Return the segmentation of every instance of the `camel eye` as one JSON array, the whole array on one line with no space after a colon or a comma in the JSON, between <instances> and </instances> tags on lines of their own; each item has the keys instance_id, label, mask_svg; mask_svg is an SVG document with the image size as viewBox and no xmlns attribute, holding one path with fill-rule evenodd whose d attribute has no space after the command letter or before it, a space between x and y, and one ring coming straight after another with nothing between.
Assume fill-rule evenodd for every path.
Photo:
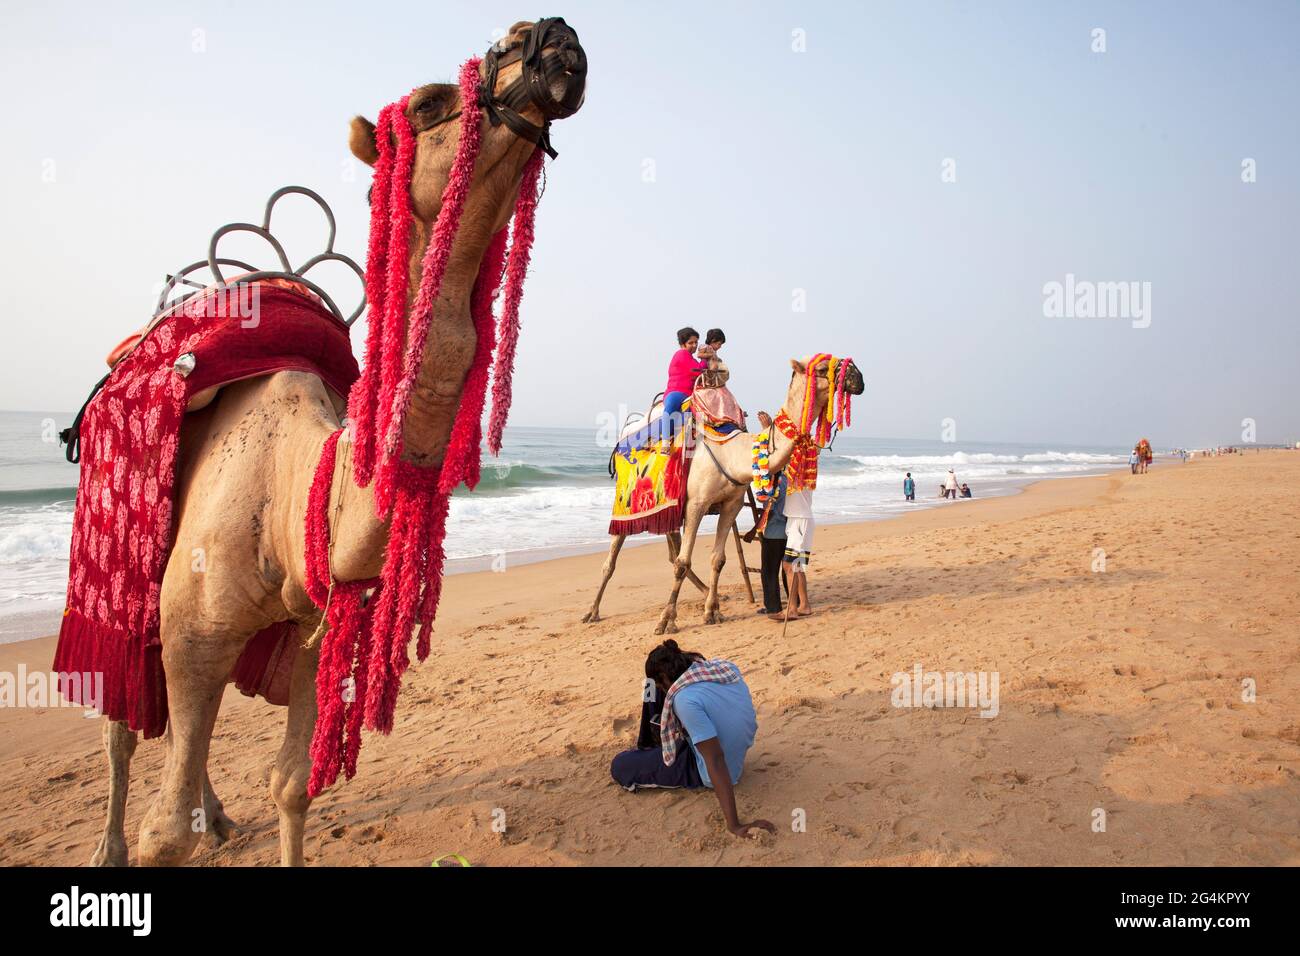
<instances>
[{"instance_id":1,"label":"camel eye","mask_svg":"<svg viewBox=\"0 0 1300 956\"><path fill-rule=\"evenodd\" d=\"M415 111L418 113L428 113L433 111L433 101L426 99L417 104Z\"/></svg>"}]
</instances>

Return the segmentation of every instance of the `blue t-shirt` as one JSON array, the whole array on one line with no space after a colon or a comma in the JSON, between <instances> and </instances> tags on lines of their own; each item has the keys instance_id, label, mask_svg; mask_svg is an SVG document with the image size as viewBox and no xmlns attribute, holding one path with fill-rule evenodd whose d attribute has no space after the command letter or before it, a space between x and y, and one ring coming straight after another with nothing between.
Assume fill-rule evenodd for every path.
<instances>
[{"instance_id":1,"label":"blue t-shirt","mask_svg":"<svg viewBox=\"0 0 1300 956\"><path fill-rule=\"evenodd\" d=\"M913 479L907 477L904 482L904 491L906 495L910 495L914 493L915 484Z\"/></svg>"},{"instance_id":2,"label":"blue t-shirt","mask_svg":"<svg viewBox=\"0 0 1300 956\"><path fill-rule=\"evenodd\" d=\"M676 693L673 699L673 710L690 738L699 772L705 786L713 787L704 760L697 749L699 743L716 738L721 748L734 786L740 780L746 755L753 743L757 728L756 714L747 684L742 679L734 683L701 682L689 685Z\"/></svg>"}]
</instances>

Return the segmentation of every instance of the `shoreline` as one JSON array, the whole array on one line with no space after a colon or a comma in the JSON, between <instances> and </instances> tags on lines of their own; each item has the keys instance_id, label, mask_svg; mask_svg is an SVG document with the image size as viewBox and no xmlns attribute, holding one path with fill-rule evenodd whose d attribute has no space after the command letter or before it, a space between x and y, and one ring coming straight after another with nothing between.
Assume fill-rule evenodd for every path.
<instances>
[{"instance_id":1,"label":"shoreline","mask_svg":"<svg viewBox=\"0 0 1300 956\"><path fill-rule=\"evenodd\" d=\"M607 535L602 541L585 544L562 545L447 559L444 576L448 578L469 574L493 573L494 564L519 567L579 557L607 554L609 539ZM0 617L0 647L38 640L57 632L63 608L60 604L47 608L27 608ZM1014 498L1041 484L1060 480L1100 477L1123 470L1122 466L1112 469L1099 468L1087 472L1039 476L1021 479L1004 479L987 484L992 491L979 497L946 502L946 506ZM818 519L818 535L832 527L866 525L909 519L924 512L945 506L945 500L932 496L919 499L905 512L864 516L834 516ZM627 538L625 550L656 543L662 536L644 534ZM697 546L697 565L701 547L707 555L713 539L712 521L705 519L710 531L701 534ZM729 559L734 561L734 552L729 552Z\"/></svg>"}]
</instances>

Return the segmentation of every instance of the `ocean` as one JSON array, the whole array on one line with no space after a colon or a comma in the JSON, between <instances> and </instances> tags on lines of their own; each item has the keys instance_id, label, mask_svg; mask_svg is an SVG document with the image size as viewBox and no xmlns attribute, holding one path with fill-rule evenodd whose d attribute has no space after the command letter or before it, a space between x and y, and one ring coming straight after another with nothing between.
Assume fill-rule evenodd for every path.
<instances>
[{"instance_id":1,"label":"ocean","mask_svg":"<svg viewBox=\"0 0 1300 956\"><path fill-rule=\"evenodd\" d=\"M598 443L596 428L507 428L501 458L484 457L483 477L476 491L458 493L452 500L446 547L450 573L606 549L613 485L606 472L610 449ZM879 439L844 434L822 456L815 505L819 521L827 523L882 519L919 507L959 507L967 502L940 501L936 490L950 467L976 498L1012 494L1033 480L1090 475L1125 466L1129 450L1119 447ZM78 468L66 462L54 433L72 420L68 413L0 412L0 644L55 632L65 592L69 543ZM904 502L901 488L905 472L911 471L917 486L917 502ZM711 533L716 519L706 519L705 530ZM742 512L742 530L751 523Z\"/></svg>"}]
</instances>

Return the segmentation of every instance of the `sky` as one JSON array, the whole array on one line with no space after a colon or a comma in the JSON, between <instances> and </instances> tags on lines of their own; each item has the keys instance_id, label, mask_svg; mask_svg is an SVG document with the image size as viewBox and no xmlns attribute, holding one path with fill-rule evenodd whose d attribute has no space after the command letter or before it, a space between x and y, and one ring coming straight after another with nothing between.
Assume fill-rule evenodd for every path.
<instances>
[{"instance_id":1,"label":"sky","mask_svg":"<svg viewBox=\"0 0 1300 956\"><path fill-rule=\"evenodd\" d=\"M590 62L586 104L576 116L557 123L523 310L512 424L592 427L621 408L642 409L663 387L677 327L724 328L733 390L747 410L780 406L792 357L825 351L854 357L868 384L853 413L856 435L939 440L945 425L961 440L1121 445L1147 434L1159 448L1239 442L1247 418L1261 443L1300 440L1297 225L1300 221L1300 3L963 3L568 2L542 11L494 0L291 4L139 2L126 6L7 1L0 16L0 103L8 130L0 159L0 283L6 306L0 409L74 411L103 371L103 355L150 316L163 274L204 256L213 229L232 220L259 221L266 196L285 183L322 192L339 217L338 248L364 262L369 171L347 153L347 124L426 82L451 80L460 64L518 19L561 14L579 33ZM1136 282L1144 316L1049 316L1045 287L1081 282ZM276 214L295 262L324 247L324 222L305 203ZM337 272L325 283L349 312L360 288ZM267 256L239 237L222 253Z\"/></svg>"}]
</instances>

